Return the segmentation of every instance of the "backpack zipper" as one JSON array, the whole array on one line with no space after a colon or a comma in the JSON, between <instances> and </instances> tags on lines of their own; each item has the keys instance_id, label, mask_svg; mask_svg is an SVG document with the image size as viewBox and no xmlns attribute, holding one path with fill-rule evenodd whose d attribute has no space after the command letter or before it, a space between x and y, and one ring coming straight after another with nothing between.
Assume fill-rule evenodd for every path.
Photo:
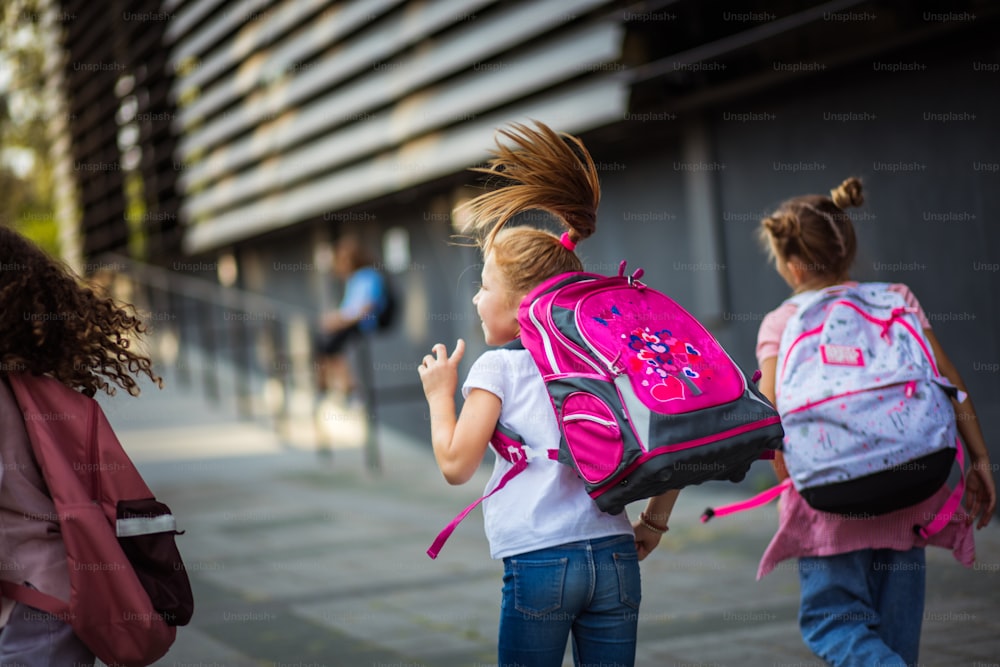
<instances>
[{"instance_id":1,"label":"backpack zipper","mask_svg":"<svg viewBox=\"0 0 1000 667\"><path fill-rule=\"evenodd\" d=\"M527 310L532 323L539 334L543 344L543 350L550 367L554 373L560 373L562 372L555 359L551 341L543 326L537 318L535 311L538 302L536 299Z\"/></svg>"},{"instance_id":2,"label":"backpack zipper","mask_svg":"<svg viewBox=\"0 0 1000 667\"><path fill-rule=\"evenodd\" d=\"M715 341L718 347L730 363L732 369L740 379L743 387L742 395L715 405L721 405L737 400L748 393L755 400L769 408L774 407L761 400L749 390L748 382L743 372L728 352L705 327L679 304L673 302L676 308L688 315L691 320L700 327L703 332L710 338ZM574 322L582 338L591 352L605 364L609 373L614 377L627 374L624 369L618 369L615 364L620 356L613 360L609 360L602 354L594 343L585 334L579 322L579 308L575 308L574 313ZM600 291L620 288L616 286L609 286Z\"/></svg>"},{"instance_id":3,"label":"backpack zipper","mask_svg":"<svg viewBox=\"0 0 1000 667\"><path fill-rule=\"evenodd\" d=\"M885 320L871 316L846 299L831 303L827 315L819 326L813 329L802 333L789 347L785 352L782 362L780 376L776 378L775 386L776 396L786 372L788 361L794 348L806 338L821 334L831 311L836 306L842 304L851 308L865 319L872 323L883 327L884 334L888 333L893 324L899 324L914 338L930 365L935 378L940 377L936 361L922 336L901 316L912 311L898 308L892 311L891 317Z\"/></svg>"},{"instance_id":4,"label":"backpack zipper","mask_svg":"<svg viewBox=\"0 0 1000 667\"><path fill-rule=\"evenodd\" d=\"M803 411L807 410L831 401L838 400L853 396L867 394L872 392L881 391L900 386L904 386L904 394L907 399L912 398L915 394L917 386L917 380L910 379L856 390L828 396L821 399L792 409L786 412L783 416L791 415Z\"/></svg>"},{"instance_id":5,"label":"backpack zipper","mask_svg":"<svg viewBox=\"0 0 1000 667\"><path fill-rule=\"evenodd\" d=\"M563 372L556 362L555 355L553 348L553 342L544 326L539 320L535 312L535 308L538 302L536 300L529 309L529 316L535 328L542 339L544 352L550 367L554 373L559 374ZM561 336L555 340L560 346L587 364L598 373L604 375L602 369L591 360L589 359L568 342L562 340ZM554 332L558 333L558 329L554 323L550 323Z\"/></svg>"},{"instance_id":6,"label":"backpack zipper","mask_svg":"<svg viewBox=\"0 0 1000 667\"><path fill-rule=\"evenodd\" d=\"M576 413L564 416L562 420L565 422L587 421L599 424L613 430L619 430L617 422L600 418L592 415L579 413Z\"/></svg>"}]
</instances>

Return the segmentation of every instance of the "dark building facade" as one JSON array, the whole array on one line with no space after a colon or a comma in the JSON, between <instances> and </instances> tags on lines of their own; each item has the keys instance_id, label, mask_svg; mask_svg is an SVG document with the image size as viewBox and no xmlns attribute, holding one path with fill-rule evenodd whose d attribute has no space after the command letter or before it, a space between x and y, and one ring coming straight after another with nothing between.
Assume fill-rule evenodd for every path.
<instances>
[{"instance_id":1,"label":"dark building facade","mask_svg":"<svg viewBox=\"0 0 1000 667\"><path fill-rule=\"evenodd\" d=\"M485 348L471 301L479 271L475 250L449 244L457 230L451 209L476 192L477 178L464 170L485 158L497 125L534 118L583 137L599 166L603 191L597 235L578 248L589 270L612 273L622 258L645 269L648 282L672 295L707 324L741 363L751 366L759 321L789 293L754 240L759 220L788 196L826 192L850 174L863 178L868 203L853 213L861 243L854 278L907 282L921 300L937 333L974 395L987 436L1000 432L1000 313L1000 234L992 221L1000 212L1000 42L1000 9L988 2L952 2L947 10L922 2L747 3L738 11L721 2L609 2L598 0L477 1L237 2L167 0L150 4L145 20L123 21L80 3L63 3L79 17L94 17L64 33L73 59L101 44L136 73L134 87L152 90L139 109L170 114L170 122L139 130L148 210L176 215L176 223L149 227L148 259L209 275L221 256L234 257L240 286L310 309L334 302L337 290L325 273L322 249L347 232L357 234L379 251L404 304L400 323L373 342L376 385L395 397L379 410L390 422L422 437L428 429L413 367L433 342L470 341L469 360ZM101 184L81 179L88 252L128 245L116 227L113 173ZM73 129L80 161L105 159L112 108L110 103L92 107ZM113 100L110 79L80 76L76 89L102 88L101 99Z\"/></svg>"}]
</instances>

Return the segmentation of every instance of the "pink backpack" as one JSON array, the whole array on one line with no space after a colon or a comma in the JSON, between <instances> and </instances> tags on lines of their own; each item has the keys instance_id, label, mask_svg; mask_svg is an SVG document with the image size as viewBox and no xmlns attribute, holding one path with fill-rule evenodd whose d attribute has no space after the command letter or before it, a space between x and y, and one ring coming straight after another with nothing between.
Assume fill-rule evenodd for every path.
<instances>
[{"instance_id":1,"label":"pink backpack","mask_svg":"<svg viewBox=\"0 0 1000 667\"><path fill-rule=\"evenodd\" d=\"M605 512L618 515L630 502L711 480L742 480L751 464L780 446L783 433L778 413L710 333L672 299L640 282L641 269L627 277L623 261L616 277L581 272L561 274L542 283L528 294L519 307L520 342L531 354L543 377L562 435L559 450L550 455L577 471L594 501ZM432 554L433 558L442 541L440 535ZM442 535L451 534L455 521Z\"/></svg>"},{"instance_id":2,"label":"pink backpack","mask_svg":"<svg viewBox=\"0 0 1000 667\"><path fill-rule=\"evenodd\" d=\"M933 353L912 308L908 307L902 295L884 283L866 283L803 293L787 301L797 306L782 335L776 373L776 402L785 429L784 458L794 488L816 510L855 516L876 516L917 504L937 492L946 482L957 453L960 466L962 453L950 397L957 396L957 389L938 372ZM961 482L942 513L944 517L956 509L964 488ZM938 530L943 524L944 518L915 528L926 536ZM712 511L715 516L757 503L751 502Z\"/></svg>"},{"instance_id":3,"label":"pink backpack","mask_svg":"<svg viewBox=\"0 0 1000 667\"><path fill-rule=\"evenodd\" d=\"M188 623L193 611L193 599L187 574L175 544L176 524L168 506L158 503L121 446L97 402L51 378L19 374L6 375L21 410L34 454L55 505L66 550L71 592L68 602L16 583L2 582L2 595L54 615L69 622L79 638L104 664L143 667L164 656L176 637L176 626Z\"/></svg>"}]
</instances>

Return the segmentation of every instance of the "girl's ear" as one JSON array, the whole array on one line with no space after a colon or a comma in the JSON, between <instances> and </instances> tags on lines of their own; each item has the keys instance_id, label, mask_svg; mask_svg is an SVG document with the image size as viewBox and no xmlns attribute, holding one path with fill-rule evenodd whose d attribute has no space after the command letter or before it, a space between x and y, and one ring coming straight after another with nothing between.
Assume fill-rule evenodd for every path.
<instances>
[{"instance_id":1,"label":"girl's ear","mask_svg":"<svg viewBox=\"0 0 1000 667\"><path fill-rule=\"evenodd\" d=\"M808 272L804 263L797 257L794 256L786 261L785 266L787 271L787 275L791 278L792 287L798 287L805 281Z\"/></svg>"}]
</instances>

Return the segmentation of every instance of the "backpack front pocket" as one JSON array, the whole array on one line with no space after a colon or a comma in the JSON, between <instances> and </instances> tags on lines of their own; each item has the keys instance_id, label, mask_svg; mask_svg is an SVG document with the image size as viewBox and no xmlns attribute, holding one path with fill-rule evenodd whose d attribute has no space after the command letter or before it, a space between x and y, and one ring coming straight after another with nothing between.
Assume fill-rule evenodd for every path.
<instances>
[{"instance_id":1,"label":"backpack front pocket","mask_svg":"<svg viewBox=\"0 0 1000 667\"><path fill-rule=\"evenodd\" d=\"M578 392L568 395L562 405L562 427L569 451L582 478L590 484L600 483L618 470L622 462L624 446L621 430L613 412L607 404L595 395L583 392Z\"/></svg>"},{"instance_id":2,"label":"backpack front pocket","mask_svg":"<svg viewBox=\"0 0 1000 667\"><path fill-rule=\"evenodd\" d=\"M186 625L190 620L193 613L194 603L188 576L175 542L175 535L182 534L176 530L175 520L168 506L153 499L119 500L117 507L117 534L119 543L156 610L169 626Z\"/></svg>"}]
</instances>

